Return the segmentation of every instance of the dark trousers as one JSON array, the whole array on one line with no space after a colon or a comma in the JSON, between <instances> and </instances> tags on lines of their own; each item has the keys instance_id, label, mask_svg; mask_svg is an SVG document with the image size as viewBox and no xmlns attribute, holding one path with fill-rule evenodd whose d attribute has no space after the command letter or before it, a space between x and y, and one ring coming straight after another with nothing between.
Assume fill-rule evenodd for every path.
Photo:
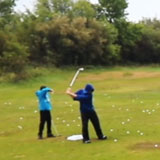
<instances>
[{"instance_id":1,"label":"dark trousers","mask_svg":"<svg viewBox=\"0 0 160 160\"><path fill-rule=\"evenodd\" d=\"M44 127L45 125L45 121L47 124L47 133L48 135L52 133L51 128L51 116L50 111L46 110L44 111L40 111L40 118L39 131L38 135L42 136Z\"/></svg>"},{"instance_id":2,"label":"dark trousers","mask_svg":"<svg viewBox=\"0 0 160 160\"><path fill-rule=\"evenodd\" d=\"M81 113L82 123L82 129L83 139L84 141L87 140L91 139L89 137L88 127L88 123L89 119L91 121L93 125L95 130L98 137L98 138L102 138L103 136L103 135L100 125L99 119L95 111L90 111L92 112L85 113Z\"/></svg>"}]
</instances>

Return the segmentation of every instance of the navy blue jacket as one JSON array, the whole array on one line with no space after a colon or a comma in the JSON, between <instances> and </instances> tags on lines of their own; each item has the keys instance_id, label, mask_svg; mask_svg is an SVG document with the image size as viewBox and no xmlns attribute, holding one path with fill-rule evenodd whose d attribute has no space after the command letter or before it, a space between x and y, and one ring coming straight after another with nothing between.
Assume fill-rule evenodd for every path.
<instances>
[{"instance_id":1,"label":"navy blue jacket","mask_svg":"<svg viewBox=\"0 0 160 160\"><path fill-rule=\"evenodd\" d=\"M94 87L90 84L87 84L85 88L85 89L78 90L75 94L78 94L76 95L78 96L73 99L76 100L80 102L80 111L83 113L92 112L94 110L94 106L92 101L93 97L92 92L94 91Z\"/></svg>"}]
</instances>

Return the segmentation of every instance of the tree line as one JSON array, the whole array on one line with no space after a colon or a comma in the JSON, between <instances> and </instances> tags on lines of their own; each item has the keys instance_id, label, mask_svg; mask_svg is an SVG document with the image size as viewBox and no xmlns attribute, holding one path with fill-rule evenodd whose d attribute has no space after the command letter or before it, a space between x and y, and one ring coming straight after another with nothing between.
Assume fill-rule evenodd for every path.
<instances>
[{"instance_id":1,"label":"tree line","mask_svg":"<svg viewBox=\"0 0 160 160\"><path fill-rule=\"evenodd\" d=\"M134 64L145 64L160 63L160 20L156 19L145 19L136 23L128 21L126 11L128 4L126 0L99 0L99 4L93 4L86 0L38 0L33 11L28 10L24 13L19 13L14 11L15 4L15 0L1 0L0 5L0 72L10 72L19 73L24 71L26 66L31 65L53 65L59 67L66 65L70 66L83 65L101 65Z\"/></svg>"}]
</instances>

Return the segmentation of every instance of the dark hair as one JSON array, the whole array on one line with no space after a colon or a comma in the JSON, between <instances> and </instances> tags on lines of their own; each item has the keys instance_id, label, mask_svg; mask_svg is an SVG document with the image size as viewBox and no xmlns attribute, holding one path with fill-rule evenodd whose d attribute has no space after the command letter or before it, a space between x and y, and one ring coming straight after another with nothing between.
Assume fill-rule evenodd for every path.
<instances>
[{"instance_id":1,"label":"dark hair","mask_svg":"<svg viewBox=\"0 0 160 160\"><path fill-rule=\"evenodd\" d=\"M40 89L41 90L47 87L45 86L41 86Z\"/></svg>"}]
</instances>

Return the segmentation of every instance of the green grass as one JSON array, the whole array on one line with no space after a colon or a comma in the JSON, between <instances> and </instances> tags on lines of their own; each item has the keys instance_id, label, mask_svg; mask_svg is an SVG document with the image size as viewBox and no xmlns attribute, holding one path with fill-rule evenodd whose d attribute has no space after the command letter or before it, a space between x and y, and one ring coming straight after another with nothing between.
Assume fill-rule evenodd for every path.
<instances>
[{"instance_id":1,"label":"green grass","mask_svg":"<svg viewBox=\"0 0 160 160\"><path fill-rule=\"evenodd\" d=\"M1 83L0 88L0 160L12 160L16 159L31 160L74 160L134 160L159 160L160 152L160 71L160 67L132 67L96 68L88 68L80 74L78 79L73 87L75 91L80 88L83 88L86 83L91 83L95 86L94 103L99 116L103 132L108 136L108 140L104 141L98 141L91 123L89 126L90 135L92 142L91 144L84 144L80 141L67 141L66 138L71 135L81 133L81 122L79 118L79 104L66 95L65 91L68 86L75 71L74 69L54 69L46 71L43 68L43 76L17 83ZM37 140L37 136L39 120L39 116L35 92L41 84L45 84L51 87L55 90L55 94L52 97L52 101L54 108L52 111L52 115L58 131L62 136L50 139ZM154 146L158 143L158 147Z\"/></svg>"}]
</instances>

